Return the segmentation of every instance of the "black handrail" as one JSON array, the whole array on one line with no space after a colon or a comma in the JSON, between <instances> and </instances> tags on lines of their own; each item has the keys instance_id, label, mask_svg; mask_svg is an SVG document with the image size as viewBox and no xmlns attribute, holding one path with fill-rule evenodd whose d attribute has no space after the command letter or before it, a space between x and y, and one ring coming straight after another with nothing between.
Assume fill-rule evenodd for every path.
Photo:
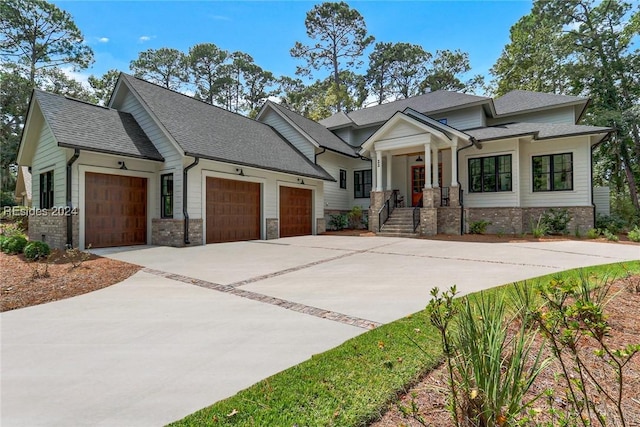
<instances>
[{"instance_id":1,"label":"black handrail","mask_svg":"<svg viewBox=\"0 0 640 427\"><path fill-rule=\"evenodd\" d=\"M450 206L450 188L448 187L442 187L441 190L441 206Z\"/></svg>"},{"instance_id":2,"label":"black handrail","mask_svg":"<svg viewBox=\"0 0 640 427\"><path fill-rule=\"evenodd\" d=\"M413 210L413 232L415 233L416 230L420 223L420 210L419 206L415 206Z\"/></svg>"},{"instance_id":3,"label":"black handrail","mask_svg":"<svg viewBox=\"0 0 640 427\"><path fill-rule=\"evenodd\" d=\"M378 227L378 231L381 231L382 227L398 204L398 190L393 190L392 194L390 194L381 208L378 213L379 218ZM390 203L392 196L394 200L393 203L394 204Z\"/></svg>"}]
</instances>

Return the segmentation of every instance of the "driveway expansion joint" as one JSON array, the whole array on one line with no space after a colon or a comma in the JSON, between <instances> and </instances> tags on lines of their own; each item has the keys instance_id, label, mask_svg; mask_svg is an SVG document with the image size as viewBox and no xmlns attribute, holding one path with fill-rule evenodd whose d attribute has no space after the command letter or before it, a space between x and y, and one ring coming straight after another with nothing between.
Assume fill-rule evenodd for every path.
<instances>
[{"instance_id":1,"label":"driveway expansion joint","mask_svg":"<svg viewBox=\"0 0 640 427\"><path fill-rule=\"evenodd\" d=\"M373 329L382 325L382 323L328 310L307 305L267 295L245 290L229 285L225 285L211 282L182 275L144 267L143 272L183 283L221 292L247 299L276 306L289 310L340 323L368 330Z\"/></svg>"}]
</instances>

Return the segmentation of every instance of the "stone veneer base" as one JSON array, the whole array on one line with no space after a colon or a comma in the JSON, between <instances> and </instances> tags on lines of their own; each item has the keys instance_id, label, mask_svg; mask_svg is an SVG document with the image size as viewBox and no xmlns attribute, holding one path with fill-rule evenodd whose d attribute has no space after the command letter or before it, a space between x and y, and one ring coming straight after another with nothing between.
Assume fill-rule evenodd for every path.
<instances>
[{"instance_id":1,"label":"stone veneer base","mask_svg":"<svg viewBox=\"0 0 640 427\"><path fill-rule=\"evenodd\" d=\"M190 244L186 245L184 241L184 219L164 219L154 218L152 221L152 231L151 244L156 245L177 247L192 246L198 246L203 244L203 219L189 219L189 236Z\"/></svg>"}]
</instances>

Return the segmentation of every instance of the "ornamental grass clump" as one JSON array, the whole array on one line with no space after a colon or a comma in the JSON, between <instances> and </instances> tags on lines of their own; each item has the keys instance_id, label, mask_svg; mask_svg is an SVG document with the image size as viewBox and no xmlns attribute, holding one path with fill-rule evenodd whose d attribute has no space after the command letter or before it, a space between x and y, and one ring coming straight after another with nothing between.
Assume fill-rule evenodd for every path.
<instances>
[{"instance_id":1,"label":"ornamental grass clump","mask_svg":"<svg viewBox=\"0 0 640 427\"><path fill-rule=\"evenodd\" d=\"M548 361L542 357L542 350L533 351L534 331L524 322L516 322L507 314L505 297L501 294L483 292L460 302L452 299L456 289L444 292L441 297L435 288L431 293L436 296L428 306L433 324L439 329L447 363L451 396L449 409L456 426L469 425L481 427L510 425L526 415L527 408L540 397L542 393L530 398L524 398L531 386ZM513 323L519 323L516 331L510 333L508 326Z\"/></svg>"}]
</instances>

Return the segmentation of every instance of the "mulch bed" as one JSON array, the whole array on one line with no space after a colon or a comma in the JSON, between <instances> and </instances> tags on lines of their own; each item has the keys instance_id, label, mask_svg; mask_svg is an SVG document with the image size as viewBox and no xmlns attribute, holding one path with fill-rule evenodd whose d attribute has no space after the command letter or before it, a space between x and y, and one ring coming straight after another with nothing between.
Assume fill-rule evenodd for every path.
<instances>
[{"instance_id":1,"label":"mulch bed","mask_svg":"<svg viewBox=\"0 0 640 427\"><path fill-rule=\"evenodd\" d=\"M34 262L27 262L23 255L9 255L0 252L0 275L2 279L0 286L0 311L8 311L76 296L110 286L126 279L143 267L93 255L76 267L69 262L61 251L54 251L48 261Z\"/></svg>"},{"instance_id":2,"label":"mulch bed","mask_svg":"<svg viewBox=\"0 0 640 427\"><path fill-rule=\"evenodd\" d=\"M442 365L437 369L428 373L393 405L389 409L372 427L423 426L453 426L454 424L446 407L448 396L448 379L446 367ZM640 306L640 274L629 278L618 280L612 288L615 297L605 308L611 328L611 333L608 342L612 348L621 348L631 344L640 344L640 318L637 311ZM636 354L624 369L624 386L623 409L628 426L640 427L640 354ZM564 394L566 388L565 381L555 375L561 372L560 363L554 359L544 372L538 376L530 393L528 399L545 390L552 389L556 392L552 399L553 408L561 411L569 406ZM595 346L593 341L585 339L581 344L583 354L589 366L598 377L605 389L612 390L615 383L615 378L611 369L602 369L602 361L594 355ZM550 403L544 398L540 398L533 406L537 414L529 425L556 425L557 421L550 417ZM409 408L416 404L416 418L403 415L400 407ZM609 412L607 425L619 425L614 420L614 414ZM542 344L542 340L538 338L534 344L538 349ZM549 352L545 352L547 357L551 356ZM602 405L604 401L600 400L598 404Z\"/></svg>"}]
</instances>

